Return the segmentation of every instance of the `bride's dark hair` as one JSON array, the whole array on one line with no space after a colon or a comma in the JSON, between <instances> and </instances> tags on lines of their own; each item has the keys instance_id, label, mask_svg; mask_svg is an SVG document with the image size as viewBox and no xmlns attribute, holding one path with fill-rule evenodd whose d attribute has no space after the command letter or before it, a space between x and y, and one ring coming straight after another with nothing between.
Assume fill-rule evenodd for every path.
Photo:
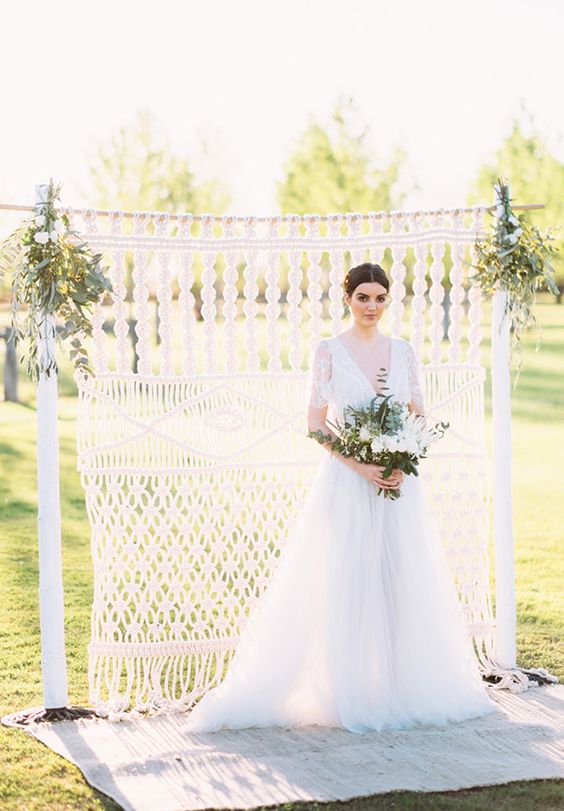
<instances>
[{"instance_id":1,"label":"bride's dark hair","mask_svg":"<svg viewBox=\"0 0 564 811\"><path fill-rule=\"evenodd\" d=\"M365 282L377 282L383 286L388 292L390 285L389 280L384 270L379 264L371 263L364 263L349 270L345 277L342 285L345 292L350 296L358 285Z\"/></svg>"}]
</instances>

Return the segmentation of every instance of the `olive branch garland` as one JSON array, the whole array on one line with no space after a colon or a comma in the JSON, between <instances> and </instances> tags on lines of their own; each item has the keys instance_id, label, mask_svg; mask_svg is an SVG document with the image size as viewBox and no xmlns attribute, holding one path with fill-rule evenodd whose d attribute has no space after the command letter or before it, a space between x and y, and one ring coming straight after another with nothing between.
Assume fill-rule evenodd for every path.
<instances>
[{"instance_id":1,"label":"olive branch garland","mask_svg":"<svg viewBox=\"0 0 564 811\"><path fill-rule=\"evenodd\" d=\"M533 312L536 290L544 284L553 294L558 295L559 290L554 280L554 270L550 259L558 253L550 227L543 232L527 223L523 216L516 216L512 209L508 180L499 177L496 186L498 203L493 213L495 224L486 237L476 239L475 246L476 261L472 265L475 271L472 277L486 293L492 294L499 286L508 292L505 311L509 321L511 332L511 350L513 358L518 357L518 370L521 364L520 341L529 326L538 326L537 350L540 344L540 331Z\"/></svg>"},{"instance_id":2,"label":"olive branch garland","mask_svg":"<svg viewBox=\"0 0 564 811\"><path fill-rule=\"evenodd\" d=\"M55 316L63 322L60 329L55 330L55 340L61 344L70 340L69 354L76 370L91 373L83 338L93 333L89 313L91 306L112 290L111 282L105 274L101 253L94 253L78 232L71 230L68 215L58 213L61 185L50 181L45 202L36 206L33 214L22 222L0 245L0 277L8 271L12 272L12 326L15 343L23 346L24 350L21 361L25 361L28 376L36 382L43 371L47 376L58 369L55 355L46 349L39 353L40 331L48 315Z\"/></svg>"}]
</instances>

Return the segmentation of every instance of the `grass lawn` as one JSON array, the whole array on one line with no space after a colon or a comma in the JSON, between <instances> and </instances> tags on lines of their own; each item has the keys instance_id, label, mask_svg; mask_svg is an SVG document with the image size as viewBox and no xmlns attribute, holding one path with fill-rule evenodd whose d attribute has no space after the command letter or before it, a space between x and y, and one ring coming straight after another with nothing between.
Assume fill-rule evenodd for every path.
<instances>
[{"instance_id":1,"label":"grass lawn","mask_svg":"<svg viewBox=\"0 0 564 811\"><path fill-rule=\"evenodd\" d=\"M564 306L557 306L546 300L537 305L537 318L543 326L543 343L539 352L534 352L535 336L531 333L526 342L523 371L517 388L513 393L513 477L518 625L518 662L526 666L544 666L564 680L564 557L561 460L564 441ZM2 667L0 683L0 714L42 704L38 602L38 563L36 525L35 456L35 410L32 388L27 384L21 386L22 405L0 403L0 652ZM60 405L61 484L66 633L70 702L87 705L87 656L92 580L89 551L89 532L81 487L75 467L75 398L63 395ZM0 808L24 811L35 809L113 809L117 806L90 788L75 767L20 731L1 729ZM393 809L549 809L564 808L564 781L539 781L440 794L396 793L347 802L351 808ZM61 390L67 395L73 388L65 378ZM484 359L487 364L487 341Z\"/></svg>"}]
</instances>

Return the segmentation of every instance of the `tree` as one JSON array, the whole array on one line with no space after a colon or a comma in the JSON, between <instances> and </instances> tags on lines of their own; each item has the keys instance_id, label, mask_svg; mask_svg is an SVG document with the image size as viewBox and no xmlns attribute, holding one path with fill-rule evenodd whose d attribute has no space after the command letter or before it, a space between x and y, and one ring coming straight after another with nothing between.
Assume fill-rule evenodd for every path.
<instances>
[{"instance_id":1,"label":"tree","mask_svg":"<svg viewBox=\"0 0 564 811\"><path fill-rule=\"evenodd\" d=\"M126 210L210 212L222 214L232 200L221 182L214 178L197 181L188 159L173 154L152 113L144 110L139 112L131 124L121 126L108 142L100 144L91 163L91 181L98 206L112 209L119 208Z\"/></svg>"},{"instance_id":2,"label":"tree","mask_svg":"<svg viewBox=\"0 0 564 811\"><path fill-rule=\"evenodd\" d=\"M481 167L468 195L468 200L470 204L492 200L492 187L499 177L507 177L510 184L513 203L539 202L545 204L545 209L532 211L526 218L541 229L553 226L560 253L554 260L557 282L561 287L564 283L564 239L557 229L564 221L564 164L552 154L545 140L538 131L531 115L524 110L521 117L514 119L509 133L500 144L492 163L485 164Z\"/></svg>"},{"instance_id":3,"label":"tree","mask_svg":"<svg viewBox=\"0 0 564 811\"><path fill-rule=\"evenodd\" d=\"M377 165L368 143L369 127L359 125L359 116L352 99L341 98L337 103L328 123L324 125L312 119L306 129L299 138L285 165L285 178L277 184L278 202L283 213L321 213L358 211L362 212L394 208L398 208L405 195L401 188L403 171L406 167L406 155L401 149L396 148L389 162L383 167Z\"/></svg>"}]
</instances>

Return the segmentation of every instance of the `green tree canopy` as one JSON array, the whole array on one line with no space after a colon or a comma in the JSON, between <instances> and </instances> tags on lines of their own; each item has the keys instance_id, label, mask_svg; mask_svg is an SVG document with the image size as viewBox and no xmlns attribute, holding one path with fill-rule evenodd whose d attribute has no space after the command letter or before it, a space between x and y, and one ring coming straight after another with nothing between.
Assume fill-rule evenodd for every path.
<instances>
[{"instance_id":1,"label":"green tree canopy","mask_svg":"<svg viewBox=\"0 0 564 811\"><path fill-rule=\"evenodd\" d=\"M369 130L365 125L359 132L358 117L352 99L339 99L327 125L312 120L298 140L285 165L285 177L277 186L277 197L282 213L321 213L358 211L362 212L398 208L405 196L402 186L401 175L407 164L404 151L396 147L388 163L378 167L368 143Z\"/></svg>"},{"instance_id":2,"label":"green tree canopy","mask_svg":"<svg viewBox=\"0 0 564 811\"><path fill-rule=\"evenodd\" d=\"M493 187L498 178L502 176L507 178L510 184L512 200L514 204L541 203L545 205L545 209L532 211L527 216L527 220L542 229L552 226L560 252L554 261L558 284L562 285L564 281L564 240L562 230L564 219L564 163L552 154L545 140L537 130L532 117L525 113L523 121L517 118L513 120L511 131L501 143L492 162L481 167L468 195L469 204L488 202L492 200Z\"/></svg>"},{"instance_id":3,"label":"green tree canopy","mask_svg":"<svg viewBox=\"0 0 564 811\"><path fill-rule=\"evenodd\" d=\"M231 201L229 194L219 179L213 178L198 181L187 158L175 155L164 137L160 133L157 121L151 112L145 110L139 112L132 123L121 126L108 141L99 145L91 164L91 182L98 205L109 209L120 208L126 210L188 211L194 213L223 213Z\"/></svg>"}]
</instances>

